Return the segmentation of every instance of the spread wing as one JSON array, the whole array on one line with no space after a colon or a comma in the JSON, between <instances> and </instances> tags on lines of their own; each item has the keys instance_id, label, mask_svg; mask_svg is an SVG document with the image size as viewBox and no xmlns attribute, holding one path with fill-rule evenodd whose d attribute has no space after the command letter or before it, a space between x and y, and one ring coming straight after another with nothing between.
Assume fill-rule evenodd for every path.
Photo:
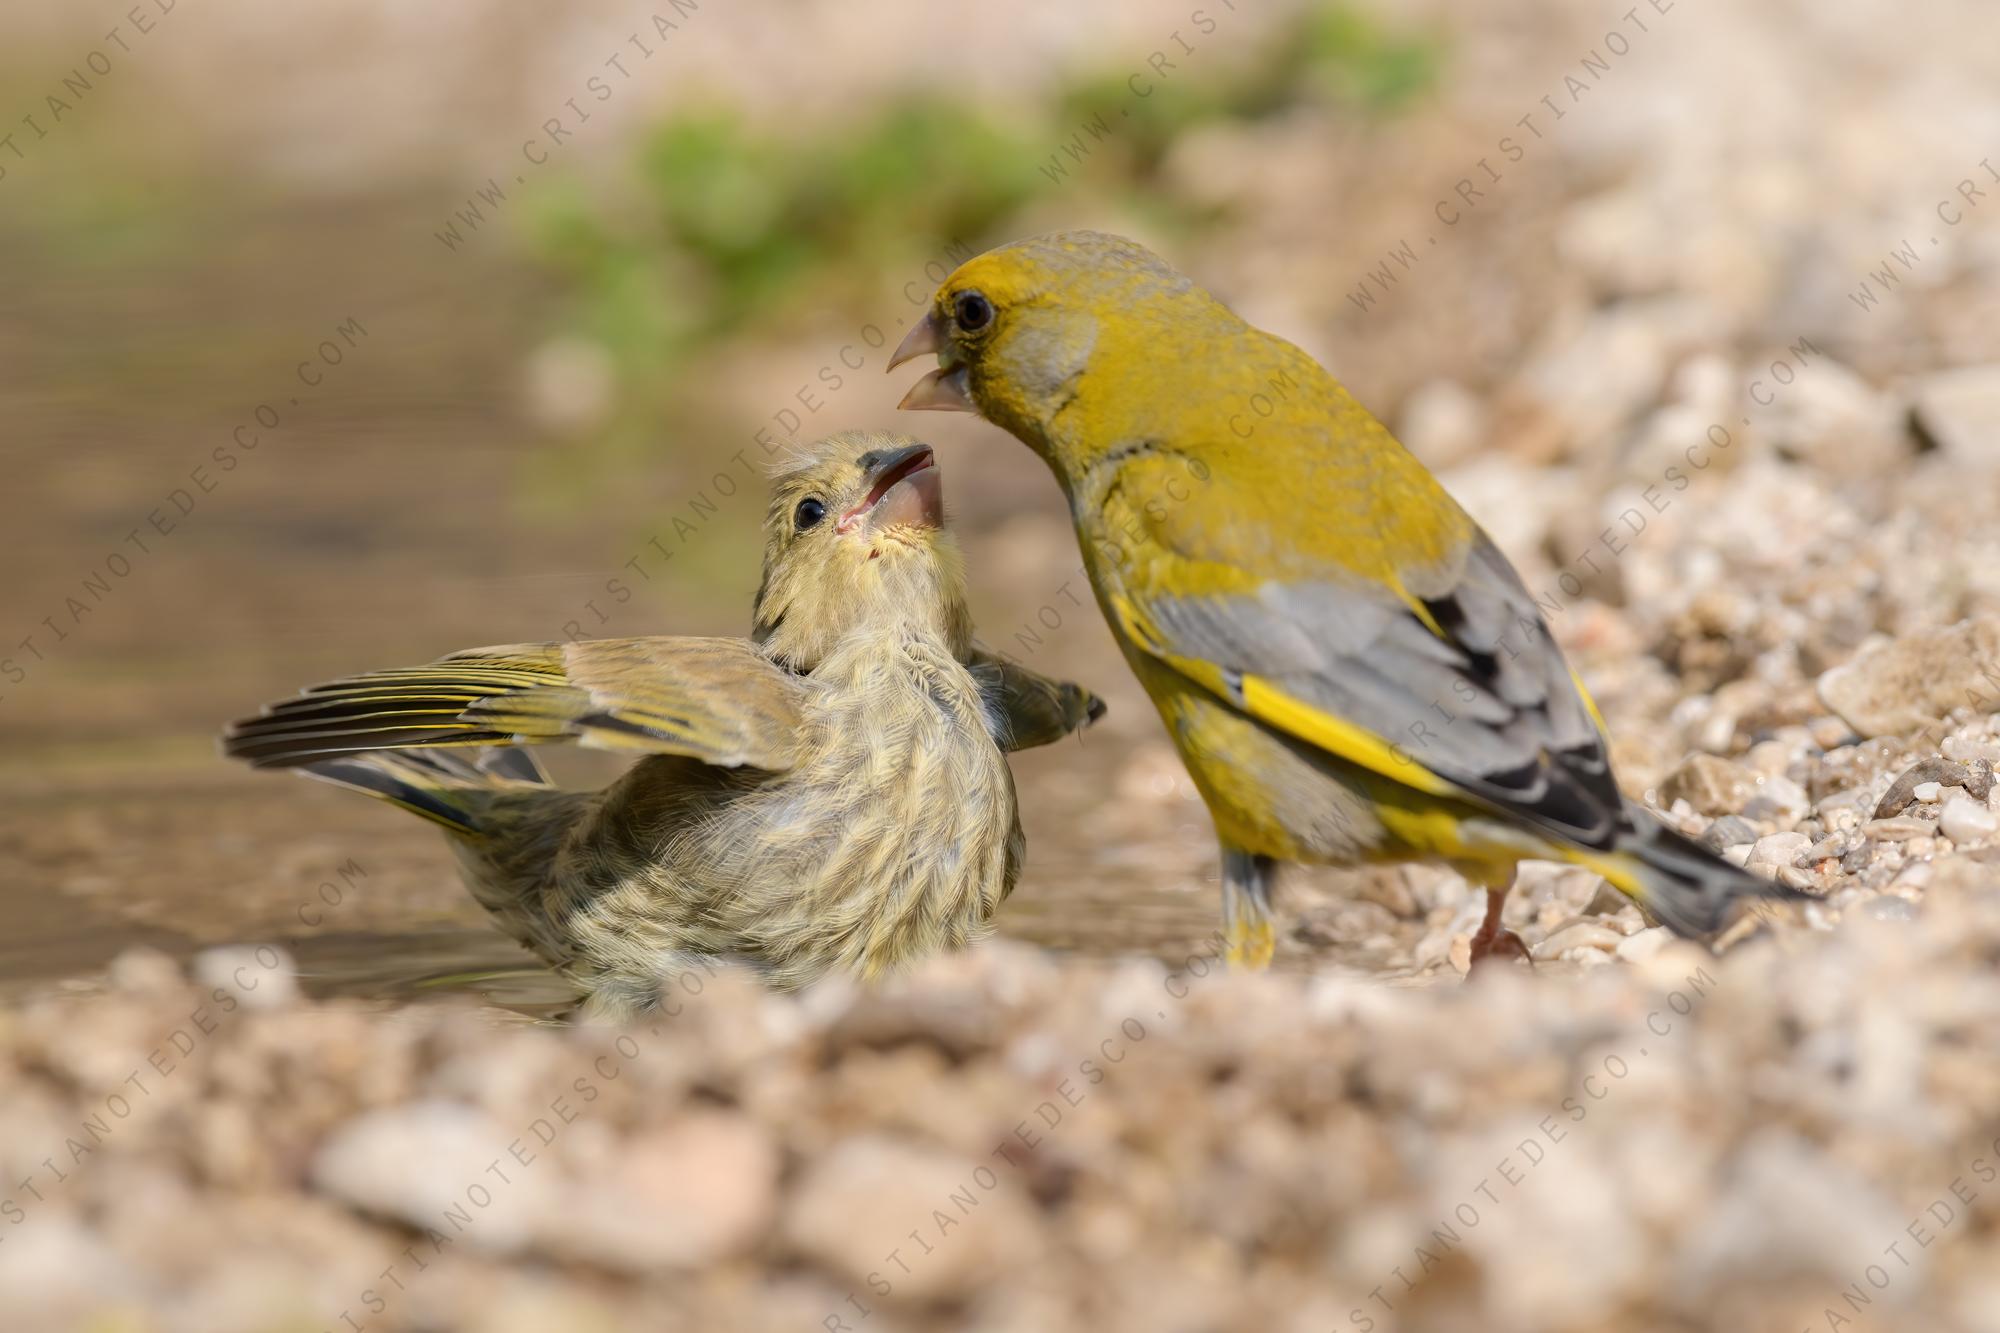
<instances>
[{"instance_id":1,"label":"spread wing","mask_svg":"<svg viewBox=\"0 0 2000 1333\"><path fill-rule=\"evenodd\" d=\"M1622 811L1598 720L1519 577L1488 538L1438 490L1457 536L1427 534L1425 559L1399 565L1384 542L1373 545L1374 578L1352 560L1312 560L1312 539L1327 540L1326 530L1281 531L1250 507L1233 506L1218 477L1176 505L1129 513L1154 540L1111 563L1114 613L1124 633L1142 650L1269 727L1412 788L1485 804L1587 846L1608 846ZM1286 499L1292 514L1315 512L1296 496ZM1350 506L1342 520L1365 517Z\"/></svg>"},{"instance_id":2,"label":"spread wing","mask_svg":"<svg viewBox=\"0 0 2000 1333\"><path fill-rule=\"evenodd\" d=\"M977 683L989 717L995 722L995 741L1005 753L1048 745L1099 720L1107 709L1103 701L1079 685L1044 677L1007 657L976 647L967 665Z\"/></svg>"},{"instance_id":3,"label":"spread wing","mask_svg":"<svg viewBox=\"0 0 2000 1333\"><path fill-rule=\"evenodd\" d=\"M719 766L785 770L797 761L803 683L740 639L656 637L650 638L504 646L464 651L418 667L376 671L314 687L228 729L224 753L262 767L295 767L335 755L370 750L569 742L596 749L681 755Z\"/></svg>"}]
</instances>

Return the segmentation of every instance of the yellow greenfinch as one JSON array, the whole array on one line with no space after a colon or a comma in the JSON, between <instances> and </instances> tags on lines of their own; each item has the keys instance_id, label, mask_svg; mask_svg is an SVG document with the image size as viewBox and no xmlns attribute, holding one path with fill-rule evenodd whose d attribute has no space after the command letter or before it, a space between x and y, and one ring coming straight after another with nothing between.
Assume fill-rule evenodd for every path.
<instances>
[{"instance_id":1,"label":"yellow greenfinch","mask_svg":"<svg viewBox=\"0 0 2000 1333\"><path fill-rule=\"evenodd\" d=\"M1268 902L1276 862L1445 861L1488 890L1487 917L1473 941L1475 957L1521 946L1499 923L1515 865L1525 859L1568 861L1596 871L1678 933L1707 938L1729 921L1734 903L1759 895L1792 896L1700 849L1621 796L1610 769L1601 722L1514 569L1452 497L1335 379L1296 346L1254 328L1145 248L1117 236L1079 231L1021 241L970 259L947 278L889 364L936 352L939 364L902 401L905 408L973 411L1018 437L1050 465L1067 498L1096 596L1128 661L1154 701L1219 829L1229 956L1241 965L1264 966L1275 947Z\"/></svg>"},{"instance_id":2,"label":"yellow greenfinch","mask_svg":"<svg viewBox=\"0 0 2000 1333\"><path fill-rule=\"evenodd\" d=\"M373 672L314 688L228 730L225 753L259 766L288 767L389 800L446 828L470 891L513 937L582 987L595 1011L618 1014L651 1006L665 977L694 955L749 962L777 986L795 986L834 969L871 977L911 957L962 946L985 930L1015 881L1025 848L1004 748L1043 743L1093 720L1103 708L1091 695L972 648L961 557L943 523L940 475L929 447L903 438L850 434L825 440L775 480L754 640L662 637L511 646L465 651L417 668ZM598 793L555 790L519 745L562 741L645 756L623 777Z\"/></svg>"}]
</instances>

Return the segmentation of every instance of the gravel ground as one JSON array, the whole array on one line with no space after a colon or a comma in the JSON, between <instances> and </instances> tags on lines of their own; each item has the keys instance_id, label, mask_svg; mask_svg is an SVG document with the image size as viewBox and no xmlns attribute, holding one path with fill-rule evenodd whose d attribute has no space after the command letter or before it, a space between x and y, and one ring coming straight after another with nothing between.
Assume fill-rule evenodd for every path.
<instances>
[{"instance_id":1,"label":"gravel ground","mask_svg":"<svg viewBox=\"0 0 2000 1333\"><path fill-rule=\"evenodd\" d=\"M1923 890L1891 890L1832 930L1769 929L1718 958L1609 923L1567 926L1578 955L1620 964L1484 974L1467 985L1392 988L1352 974L1228 976L1199 953L1177 965L1065 963L1020 945L993 944L868 994L843 985L777 998L730 974L684 977L660 1023L628 1032L499 1025L487 1014L441 1005L384 1014L350 1001L300 1002L278 951L202 955L194 982L154 953L122 957L107 996L34 1002L0 1028L8 1196L0 1259L11 1327L193 1330L386 1329L1326 1329L1995 1328L1996 1242L2000 894L1951 859Z\"/></svg>"},{"instance_id":2,"label":"gravel ground","mask_svg":"<svg viewBox=\"0 0 2000 1333\"><path fill-rule=\"evenodd\" d=\"M1669 6L1599 75L1581 63L1625 17L1552 0L1515 12L1412 5L1456 34L1449 80L1420 111L1365 132L1325 110L1190 133L1162 168L1171 188L1228 216L1207 242L1152 238L1248 314L1326 358L1429 461L1517 562L1608 719L1621 780L1691 835L1816 900L1743 925L1714 956L1672 940L1584 872L1531 865L1508 910L1537 962L1462 979L1480 898L1435 869L1289 875L1277 971L1228 976L1198 938L1214 907L1212 844L1198 801L1098 626L1068 616L1075 546L1031 459L973 423L925 420L948 455L988 639L1019 651L1011 626L1064 621L1029 660L1102 689L1114 713L1081 747L1020 760L1030 866L998 940L867 993L841 984L776 998L727 973L688 975L653 1026L550 1028L462 995L414 1005L380 973L330 989L309 943L374 956L422 929L477 927L429 834L207 765L206 731L276 677L306 679L411 623L470 642L546 636L618 563L584 540L521 547L479 443L522 423L492 405L501 349L449 379L480 411L430 439L440 354L411 344L397 435L338 430L244 488L242 522L195 529L136 608L17 718L38 747L0 785L0 870L19 883L0 1051L0 1325L33 1333L388 1333L392 1330L1299 1330L1303 1333L2000 1330L2000 316L2000 78L1991 7ZM63 503L61 569L100 557L100 489L142 514L159 474L106 451L89 477L34 454ZM882 81L865 60L878 28L918 43L922 24L885 4L873 23L820 7L854 62L790 54L823 101ZM719 354L748 422L788 399L824 349L740 347ZM263 584L246 555L323 489L341 499L322 546L295 543ZM362 847L369 881L313 936L295 910ZM1175 22L1127 8L1095 45L1140 67ZM1024 80L1021 53L1070 51L1075 7L1037 6L1042 34L980 80ZM1085 184L1021 231L1090 222L1144 234ZM445 516L399 465L495 490ZM100 954L50 952L70 932L154 940L93 976ZM148 769L119 749L166 719L179 768ZM690 39L722 63L738 31L719 6ZM895 397L875 376L838 410L864 418ZM1570 111L1505 149L1546 94ZM245 374L209 375L238 416ZM783 85L743 50L733 76ZM78 737L126 764L107 779ZM34 539L38 498L8 528Z\"/></svg>"}]
</instances>

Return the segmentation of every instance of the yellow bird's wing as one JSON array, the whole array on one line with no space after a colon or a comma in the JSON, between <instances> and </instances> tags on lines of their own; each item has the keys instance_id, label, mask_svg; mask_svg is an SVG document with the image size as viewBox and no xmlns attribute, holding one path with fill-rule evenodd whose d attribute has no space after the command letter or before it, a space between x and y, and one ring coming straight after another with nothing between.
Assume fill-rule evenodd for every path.
<instances>
[{"instance_id":1,"label":"yellow bird's wing","mask_svg":"<svg viewBox=\"0 0 2000 1333\"><path fill-rule=\"evenodd\" d=\"M1129 460L1099 498L1110 531L1148 539L1105 542L1098 562L1117 626L1136 647L1267 726L1410 788L1489 806L1585 846L1608 846L1622 809L1595 714L1515 570L1440 488L1408 498L1448 509L1407 543L1395 532L1368 528L1369 512L1350 502L1320 506L1312 493L1250 493L1215 469L1191 482L1185 459L1153 456ZM1405 509L1394 520L1408 529L1413 522ZM1341 527L1319 521L1338 513ZM1337 556L1316 548L1338 543Z\"/></svg>"},{"instance_id":2,"label":"yellow bird's wing","mask_svg":"<svg viewBox=\"0 0 2000 1333\"><path fill-rule=\"evenodd\" d=\"M460 652L423 666L372 672L312 688L228 729L224 753L264 767L298 766L336 755L370 750L569 742L598 749L680 755L718 766L785 770L797 761L804 684L741 639L658 637L502 646Z\"/></svg>"}]
</instances>

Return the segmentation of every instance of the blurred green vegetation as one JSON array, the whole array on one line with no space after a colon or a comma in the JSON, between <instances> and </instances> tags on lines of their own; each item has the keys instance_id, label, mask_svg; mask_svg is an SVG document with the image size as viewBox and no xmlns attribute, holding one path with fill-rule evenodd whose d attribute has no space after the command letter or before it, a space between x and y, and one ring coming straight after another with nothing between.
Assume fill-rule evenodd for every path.
<instances>
[{"instance_id":1,"label":"blurred green vegetation","mask_svg":"<svg viewBox=\"0 0 2000 1333\"><path fill-rule=\"evenodd\" d=\"M1391 115L1432 86L1442 54L1435 38L1388 29L1360 10L1336 3L1309 10L1254 51L1193 59L1169 78L1140 73L1146 95L1135 93L1133 68L1108 68L1062 85L1039 109L995 112L937 95L907 95L851 122L784 137L754 130L726 111L684 114L658 127L641 150L635 189L610 205L573 184L544 192L530 216L533 247L571 297L566 330L601 346L610 358L618 401L594 452L599 472L656 451L662 423L689 417L689 375L706 347L804 310L863 308L921 247L994 238L1008 218L1060 190L1086 191L1168 233L1198 232L1223 220L1213 209L1178 198L1162 171L1173 145L1189 131L1208 125L1252 123L1310 106L1353 117ZM574 450L565 452L561 479L589 489Z\"/></svg>"}]
</instances>

